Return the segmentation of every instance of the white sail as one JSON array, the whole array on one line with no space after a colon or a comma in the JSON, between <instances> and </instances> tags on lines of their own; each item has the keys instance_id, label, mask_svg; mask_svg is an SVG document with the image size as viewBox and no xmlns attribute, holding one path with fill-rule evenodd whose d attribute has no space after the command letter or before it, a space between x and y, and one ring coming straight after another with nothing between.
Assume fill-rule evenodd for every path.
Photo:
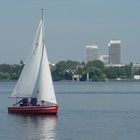
<instances>
[{"instance_id":1,"label":"white sail","mask_svg":"<svg viewBox=\"0 0 140 140\"><path fill-rule=\"evenodd\" d=\"M40 22L35 39L35 42L34 42L32 51L30 52L28 57L27 62L24 67L22 72L16 85L13 91L11 96L14 97L31 97L36 82L39 69L41 59L42 49L42 29L41 22Z\"/></svg>"},{"instance_id":2,"label":"white sail","mask_svg":"<svg viewBox=\"0 0 140 140\"><path fill-rule=\"evenodd\" d=\"M25 65L20 77L13 91L12 96L13 97L28 97L37 98L39 102L40 101L44 101L48 103L54 104L58 104L57 103L54 90L51 74L48 59L46 49L44 42L44 29L43 16L42 19L39 25L37 33L35 40L33 49L29 55L28 61Z\"/></svg>"},{"instance_id":3,"label":"white sail","mask_svg":"<svg viewBox=\"0 0 140 140\"><path fill-rule=\"evenodd\" d=\"M52 81L52 77L51 76L49 64L46 50L46 48L44 45L43 49L44 47L43 51L43 55L40 68L39 77L39 89L38 100L41 101L42 101L42 100L47 102L50 103L57 104L57 103L56 99L53 85Z\"/></svg>"}]
</instances>

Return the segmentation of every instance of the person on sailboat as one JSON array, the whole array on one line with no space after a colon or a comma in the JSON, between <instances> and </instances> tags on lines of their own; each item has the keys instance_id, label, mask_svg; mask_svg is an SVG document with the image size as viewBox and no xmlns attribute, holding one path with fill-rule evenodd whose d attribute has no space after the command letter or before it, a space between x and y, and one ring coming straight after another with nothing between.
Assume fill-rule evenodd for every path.
<instances>
[{"instance_id":1,"label":"person on sailboat","mask_svg":"<svg viewBox=\"0 0 140 140\"><path fill-rule=\"evenodd\" d=\"M44 100L41 101L42 105L43 107L44 105Z\"/></svg>"},{"instance_id":2,"label":"person on sailboat","mask_svg":"<svg viewBox=\"0 0 140 140\"><path fill-rule=\"evenodd\" d=\"M32 106L36 106L37 104L37 98L31 98L30 105Z\"/></svg>"},{"instance_id":3,"label":"person on sailboat","mask_svg":"<svg viewBox=\"0 0 140 140\"><path fill-rule=\"evenodd\" d=\"M28 98L24 98L18 102L17 103L12 106L14 106L18 104L20 104L20 106L27 106L28 104Z\"/></svg>"},{"instance_id":4,"label":"person on sailboat","mask_svg":"<svg viewBox=\"0 0 140 140\"><path fill-rule=\"evenodd\" d=\"M21 101L20 106L27 106L28 104L28 98L23 98Z\"/></svg>"}]
</instances>

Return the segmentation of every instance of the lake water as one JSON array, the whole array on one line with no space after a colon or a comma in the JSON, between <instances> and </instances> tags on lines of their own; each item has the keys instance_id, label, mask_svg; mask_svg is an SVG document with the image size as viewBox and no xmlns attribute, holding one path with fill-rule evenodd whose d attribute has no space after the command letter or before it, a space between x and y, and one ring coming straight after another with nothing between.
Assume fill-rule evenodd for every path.
<instances>
[{"instance_id":1,"label":"lake water","mask_svg":"<svg viewBox=\"0 0 140 140\"><path fill-rule=\"evenodd\" d=\"M0 140L133 140L140 140L140 82L54 82L55 89L57 98L59 105L59 111L57 116L37 115L23 115L9 114L6 108L15 102L9 97L14 86L16 82L0 82Z\"/></svg>"}]
</instances>

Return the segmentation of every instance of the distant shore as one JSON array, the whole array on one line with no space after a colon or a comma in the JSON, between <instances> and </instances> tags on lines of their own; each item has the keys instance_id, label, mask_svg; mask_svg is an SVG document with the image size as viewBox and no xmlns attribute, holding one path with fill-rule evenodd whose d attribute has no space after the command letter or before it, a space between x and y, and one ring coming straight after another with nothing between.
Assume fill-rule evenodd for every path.
<instances>
[{"instance_id":1,"label":"distant shore","mask_svg":"<svg viewBox=\"0 0 140 140\"><path fill-rule=\"evenodd\" d=\"M52 81L55 82L84 82L82 83L86 82L84 83L89 82L94 82L92 83L97 82L140 82L140 80L131 79L119 80L114 79L114 80L98 81L78 81L70 80L66 80ZM7 79L3 79L1 80L0 81L1 82L16 82L19 80L11 80Z\"/></svg>"}]
</instances>

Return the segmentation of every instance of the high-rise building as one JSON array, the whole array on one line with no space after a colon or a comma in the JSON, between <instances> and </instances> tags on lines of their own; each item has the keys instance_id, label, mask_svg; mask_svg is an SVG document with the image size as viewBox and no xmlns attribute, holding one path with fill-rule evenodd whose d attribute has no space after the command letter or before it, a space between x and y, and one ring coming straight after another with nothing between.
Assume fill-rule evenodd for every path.
<instances>
[{"instance_id":1,"label":"high-rise building","mask_svg":"<svg viewBox=\"0 0 140 140\"><path fill-rule=\"evenodd\" d=\"M97 60L98 59L98 55L97 51L98 49L97 45L90 45L86 46L86 60L87 62Z\"/></svg>"},{"instance_id":2,"label":"high-rise building","mask_svg":"<svg viewBox=\"0 0 140 140\"><path fill-rule=\"evenodd\" d=\"M109 64L120 64L121 62L121 50L120 45L121 47L121 41L119 40L111 40L108 45L109 49Z\"/></svg>"}]
</instances>

